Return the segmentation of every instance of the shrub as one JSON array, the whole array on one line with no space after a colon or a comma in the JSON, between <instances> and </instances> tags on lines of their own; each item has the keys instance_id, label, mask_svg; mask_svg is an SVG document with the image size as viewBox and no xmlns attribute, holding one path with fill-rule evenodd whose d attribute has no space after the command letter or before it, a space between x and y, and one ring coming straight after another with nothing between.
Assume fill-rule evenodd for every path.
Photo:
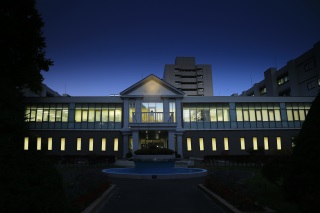
<instances>
[{"instance_id":1,"label":"shrub","mask_svg":"<svg viewBox=\"0 0 320 213\"><path fill-rule=\"evenodd\" d=\"M173 150L166 148L150 147L151 148L143 149L139 149L134 152L135 155L171 155L175 153Z\"/></svg>"}]
</instances>

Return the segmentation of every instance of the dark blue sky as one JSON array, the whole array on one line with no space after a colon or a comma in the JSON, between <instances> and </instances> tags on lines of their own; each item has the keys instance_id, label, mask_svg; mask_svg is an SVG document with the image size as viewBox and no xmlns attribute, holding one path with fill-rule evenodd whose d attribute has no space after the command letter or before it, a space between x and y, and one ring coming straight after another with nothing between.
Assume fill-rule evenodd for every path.
<instances>
[{"instance_id":1,"label":"dark blue sky","mask_svg":"<svg viewBox=\"0 0 320 213\"><path fill-rule=\"evenodd\" d=\"M150 74L155 74L162 79L164 64L173 64L176 56L195 56L197 64L212 64L213 80L214 96L228 96L234 93L240 93L251 86L251 84L263 80L263 72L270 67L282 67L291 59L295 58L312 48L314 44L320 40L320 1L314 0L225 0L221 1L207 0L92 0L38 0L38 9L45 23L43 30L47 45L47 57L51 58L55 64L48 73L43 73L45 78L44 83L61 94L66 92L72 96L106 96L118 93Z\"/></svg>"}]
</instances>

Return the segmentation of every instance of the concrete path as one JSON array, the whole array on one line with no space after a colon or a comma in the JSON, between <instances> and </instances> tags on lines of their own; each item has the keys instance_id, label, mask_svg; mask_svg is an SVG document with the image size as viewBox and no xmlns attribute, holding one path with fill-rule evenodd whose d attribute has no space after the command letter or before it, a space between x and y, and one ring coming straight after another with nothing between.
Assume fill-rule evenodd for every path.
<instances>
[{"instance_id":1,"label":"concrete path","mask_svg":"<svg viewBox=\"0 0 320 213\"><path fill-rule=\"evenodd\" d=\"M226 213L226 211L219 206L212 200L201 190L198 188L198 184L204 184L204 178L191 178L189 179L165 180L142 180L120 179L112 179L112 183L116 185L115 190L106 198L101 206L97 209L96 213L172 213L208 213L206 212L215 213Z\"/></svg>"}]
</instances>

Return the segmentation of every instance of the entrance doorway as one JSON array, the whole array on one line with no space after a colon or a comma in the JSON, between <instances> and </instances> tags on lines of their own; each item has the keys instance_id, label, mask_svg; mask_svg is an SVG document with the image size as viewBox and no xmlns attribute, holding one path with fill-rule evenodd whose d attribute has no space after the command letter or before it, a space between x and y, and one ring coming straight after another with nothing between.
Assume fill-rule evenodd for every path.
<instances>
[{"instance_id":1,"label":"entrance doorway","mask_svg":"<svg viewBox=\"0 0 320 213\"><path fill-rule=\"evenodd\" d=\"M140 137L139 146L141 148L146 148L155 147L164 148L168 148L168 132L163 130L148 130L144 131L139 131L139 139Z\"/></svg>"}]
</instances>

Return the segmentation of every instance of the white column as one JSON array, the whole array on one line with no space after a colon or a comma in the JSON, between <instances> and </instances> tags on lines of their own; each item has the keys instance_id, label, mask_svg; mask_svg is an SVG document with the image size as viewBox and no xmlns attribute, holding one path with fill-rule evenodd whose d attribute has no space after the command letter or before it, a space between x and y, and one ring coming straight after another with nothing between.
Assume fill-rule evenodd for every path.
<instances>
[{"instance_id":1,"label":"white column","mask_svg":"<svg viewBox=\"0 0 320 213\"><path fill-rule=\"evenodd\" d=\"M175 139L174 136L174 132L173 131L169 131L168 134L168 148L172 150L175 150L174 139Z\"/></svg>"},{"instance_id":2,"label":"white column","mask_svg":"<svg viewBox=\"0 0 320 213\"><path fill-rule=\"evenodd\" d=\"M123 134L123 157L124 159L129 150L128 148L129 144L128 141L129 139L128 134Z\"/></svg>"},{"instance_id":3,"label":"white column","mask_svg":"<svg viewBox=\"0 0 320 213\"><path fill-rule=\"evenodd\" d=\"M133 152L137 150L138 148L139 150L139 131L133 131L132 135L133 143L133 151L132 149Z\"/></svg>"},{"instance_id":4,"label":"white column","mask_svg":"<svg viewBox=\"0 0 320 213\"><path fill-rule=\"evenodd\" d=\"M164 122L168 122L169 118L170 114L169 116L169 99L167 98L163 98L163 106L164 118Z\"/></svg>"},{"instance_id":5,"label":"white column","mask_svg":"<svg viewBox=\"0 0 320 213\"><path fill-rule=\"evenodd\" d=\"M129 101L126 97L124 100L123 111L123 128L126 129L128 128L129 120Z\"/></svg>"},{"instance_id":6,"label":"white column","mask_svg":"<svg viewBox=\"0 0 320 213\"><path fill-rule=\"evenodd\" d=\"M181 129L182 127L182 118L181 116L182 114L181 109L182 111L181 104L181 100L182 99L178 98L176 100L176 117L177 125L177 129Z\"/></svg>"},{"instance_id":7,"label":"white column","mask_svg":"<svg viewBox=\"0 0 320 213\"><path fill-rule=\"evenodd\" d=\"M136 118L136 122L139 123L141 122L141 98L136 98L135 106L136 108L136 113L135 111Z\"/></svg>"},{"instance_id":8,"label":"white column","mask_svg":"<svg viewBox=\"0 0 320 213\"><path fill-rule=\"evenodd\" d=\"M177 139L177 146L178 150L176 150L177 154L180 154L182 159L183 157L182 142L182 134L178 134L176 135Z\"/></svg>"}]
</instances>

